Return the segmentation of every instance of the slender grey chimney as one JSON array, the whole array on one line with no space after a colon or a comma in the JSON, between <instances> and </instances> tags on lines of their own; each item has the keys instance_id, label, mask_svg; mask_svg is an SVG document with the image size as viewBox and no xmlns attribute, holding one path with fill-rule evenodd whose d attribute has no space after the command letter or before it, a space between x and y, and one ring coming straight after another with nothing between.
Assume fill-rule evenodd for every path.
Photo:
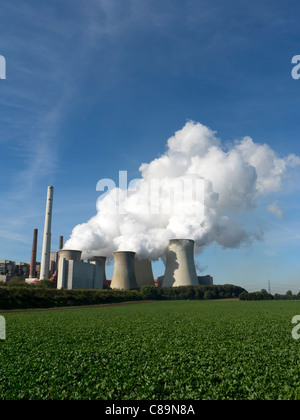
<instances>
[{"instance_id":1,"label":"slender grey chimney","mask_svg":"<svg viewBox=\"0 0 300 420\"><path fill-rule=\"evenodd\" d=\"M44 229L43 244L41 260L40 280L49 278L49 262L50 258L51 238L51 228L52 212L53 196L54 186L48 186L46 207L45 220Z\"/></svg>"}]
</instances>

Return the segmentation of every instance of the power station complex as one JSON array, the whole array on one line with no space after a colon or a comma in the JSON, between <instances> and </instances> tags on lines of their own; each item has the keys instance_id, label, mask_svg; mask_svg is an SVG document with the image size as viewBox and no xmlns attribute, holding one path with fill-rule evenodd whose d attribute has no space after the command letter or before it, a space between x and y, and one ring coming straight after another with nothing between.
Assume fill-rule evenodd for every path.
<instances>
[{"instance_id":1,"label":"power station complex","mask_svg":"<svg viewBox=\"0 0 300 420\"><path fill-rule=\"evenodd\" d=\"M154 285L162 287L195 286L202 284L213 284L213 278L209 276L197 276L194 260L194 241L190 239L171 239L166 253L165 274L154 281L151 261L146 259L139 259L133 251L114 251L114 268L110 285L107 280L105 268L106 256L94 256L86 262L81 259L82 251L63 249L62 236L60 239L58 252L51 252L51 227L54 187L49 185L47 193L47 198L41 263L39 280L48 279L50 273L54 273L58 289L100 289L109 287L113 289L137 289L144 285ZM34 280L35 272L37 245L37 229L34 230L31 260L29 282Z\"/></svg>"}]
</instances>

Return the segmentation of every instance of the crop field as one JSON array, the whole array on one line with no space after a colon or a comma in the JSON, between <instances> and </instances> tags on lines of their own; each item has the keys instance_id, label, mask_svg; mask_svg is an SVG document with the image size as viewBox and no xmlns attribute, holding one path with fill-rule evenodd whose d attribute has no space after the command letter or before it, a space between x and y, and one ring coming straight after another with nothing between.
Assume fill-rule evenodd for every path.
<instances>
[{"instance_id":1,"label":"crop field","mask_svg":"<svg viewBox=\"0 0 300 420\"><path fill-rule=\"evenodd\" d=\"M92 308L61 309L52 311L13 313L2 313L6 321L6 340L0 340L0 399L73 399L139 400L228 399L300 399L300 341L292 338L292 317L300 314L300 301L165 301L138 304Z\"/></svg>"}]
</instances>

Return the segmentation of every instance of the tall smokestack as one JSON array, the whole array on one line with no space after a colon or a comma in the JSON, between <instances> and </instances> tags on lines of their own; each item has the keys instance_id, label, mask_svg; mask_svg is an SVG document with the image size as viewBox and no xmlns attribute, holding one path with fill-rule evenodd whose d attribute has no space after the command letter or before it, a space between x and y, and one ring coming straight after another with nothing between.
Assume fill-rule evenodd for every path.
<instances>
[{"instance_id":1,"label":"tall smokestack","mask_svg":"<svg viewBox=\"0 0 300 420\"><path fill-rule=\"evenodd\" d=\"M141 259L135 258L134 264L135 274L136 276L137 286L140 287L144 285L155 285L154 280L151 261L147 259Z\"/></svg>"},{"instance_id":2,"label":"tall smokestack","mask_svg":"<svg viewBox=\"0 0 300 420\"><path fill-rule=\"evenodd\" d=\"M38 229L34 229L33 238L32 251L31 256L31 260L30 269L29 278L35 278L36 274L36 261L37 249L37 245Z\"/></svg>"},{"instance_id":3,"label":"tall smokestack","mask_svg":"<svg viewBox=\"0 0 300 420\"><path fill-rule=\"evenodd\" d=\"M51 226L52 214L53 196L54 186L48 186L47 195L46 209L45 218L44 230L43 243L41 263L40 276L40 280L49 278L49 262L50 258L51 238Z\"/></svg>"},{"instance_id":4,"label":"tall smokestack","mask_svg":"<svg viewBox=\"0 0 300 420\"><path fill-rule=\"evenodd\" d=\"M173 287L191 285L199 285L195 266L194 261L194 241L187 239L172 239L169 243L168 249L166 255L166 264L165 273L162 286L165 287Z\"/></svg>"},{"instance_id":5,"label":"tall smokestack","mask_svg":"<svg viewBox=\"0 0 300 420\"><path fill-rule=\"evenodd\" d=\"M134 268L134 262L135 252L127 251L115 251L114 254L114 269L111 284L111 289L136 289L137 285L135 273Z\"/></svg>"}]
</instances>

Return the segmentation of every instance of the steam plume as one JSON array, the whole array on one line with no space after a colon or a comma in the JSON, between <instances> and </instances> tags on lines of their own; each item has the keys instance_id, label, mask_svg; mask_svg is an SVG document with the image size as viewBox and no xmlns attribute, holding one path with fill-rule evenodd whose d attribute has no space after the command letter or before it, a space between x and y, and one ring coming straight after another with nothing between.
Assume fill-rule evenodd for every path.
<instances>
[{"instance_id":1,"label":"steam plume","mask_svg":"<svg viewBox=\"0 0 300 420\"><path fill-rule=\"evenodd\" d=\"M65 249L77 249L83 251L82 258L88 258L94 255L112 256L113 251L120 250L135 251L138 256L155 260L163 255L171 238L186 238L195 240L195 252L201 252L202 248L214 242L225 248L234 248L262 237L261 231L249 231L239 221L239 216L256 208L259 197L279 191L282 187L283 179L289 167L293 167L300 164L300 158L292 154L281 159L267 144L257 144L249 137L245 137L225 148L215 132L198 122L188 121L183 128L168 139L166 152L149 163L143 163L140 167L141 178L128 187L128 191L118 188L111 189L97 204L97 214L87 222L76 226L73 230L70 238L65 245ZM171 200L168 191L178 192L178 183L188 179L201 180L204 196L198 197L188 193L189 201L182 202L176 196L176 212L172 207L169 212L160 212L166 201ZM149 193L154 180L158 180L167 193L163 193L157 201L157 195ZM198 211L189 213L179 211L187 206ZM116 212L116 205L123 209L123 212Z\"/></svg>"}]
</instances>

